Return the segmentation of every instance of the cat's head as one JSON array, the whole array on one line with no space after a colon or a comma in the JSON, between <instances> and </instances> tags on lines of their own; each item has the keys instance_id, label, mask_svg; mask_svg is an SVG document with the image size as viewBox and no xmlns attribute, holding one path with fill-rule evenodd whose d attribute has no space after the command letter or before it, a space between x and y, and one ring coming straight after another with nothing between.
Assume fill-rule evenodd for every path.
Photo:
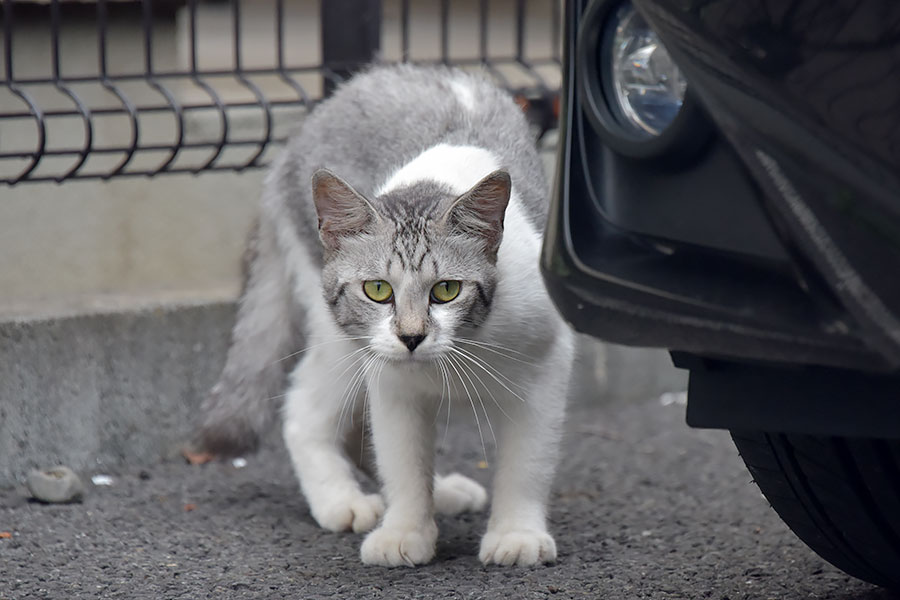
<instances>
[{"instance_id":1,"label":"cat's head","mask_svg":"<svg viewBox=\"0 0 900 600\"><path fill-rule=\"evenodd\" d=\"M362 338L376 354L396 361L431 360L449 351L454 338L466 337L485 320L489 313L497 279L497 254L502 236L504 216L511 192L510 176L503 170L494 171L461 195L436 182L422 181L402 186L368 200L340 178L325 170L318 170L313 177L313 195L318 215L319 234L324 248L323 285L325 298L339 326L347 335Z\"/></svg>"}]
</instances>

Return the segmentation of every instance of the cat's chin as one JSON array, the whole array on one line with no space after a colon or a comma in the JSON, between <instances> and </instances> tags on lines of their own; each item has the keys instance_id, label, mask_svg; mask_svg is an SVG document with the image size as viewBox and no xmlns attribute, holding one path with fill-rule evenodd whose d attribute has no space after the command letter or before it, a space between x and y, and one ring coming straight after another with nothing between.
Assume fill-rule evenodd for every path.
<instances>
[{"instance_id":1,"label":"cat's chin","mask_svg":"<svg viewBox=\"0 0 900 600\"><path fill-rule=\"evenodd\" d=\"M416 367L427 364L434 364L439 355L431 353L421 353L414 352L410 353L400 353L383 355L390 363L396 366L403 366Z\"/></svg>"}]
</instances>

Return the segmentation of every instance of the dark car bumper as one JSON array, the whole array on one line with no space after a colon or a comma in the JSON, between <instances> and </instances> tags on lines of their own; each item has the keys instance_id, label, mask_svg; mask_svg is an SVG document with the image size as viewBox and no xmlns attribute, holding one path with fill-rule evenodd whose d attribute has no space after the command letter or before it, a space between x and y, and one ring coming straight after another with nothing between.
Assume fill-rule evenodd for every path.
<instances>
[{"instance_id":1,"label":"dark car bumper","mask_svg":"<svg viewBox=\"0 0 900 600\"><path fill-rule=\"evenodd\" d=\"M624 157L607 147L590 116L590 49L583 41L596 26L597 2L567 2L563 96L556 186L545 241L542 265L549 291L566 319L578 330L617 343L665 348L708 358L892 372L900 367L900 72L894 78L877 77L885 68L871 62L876 56L890 65L899 43L889 30L900 16L900 5L869 2L861 10L884 13L877 19L819 1L784 2L784 10L770 15L764 2L635 0L635 4L657 32L688 79L690 97L710 123L709 140L687 160L665 162ZM865 77L868 73L872 91L896 109L877 111L856 91ZM831 32L843 11L865 22L849 31Z\"/></svg>"}]
</instances>

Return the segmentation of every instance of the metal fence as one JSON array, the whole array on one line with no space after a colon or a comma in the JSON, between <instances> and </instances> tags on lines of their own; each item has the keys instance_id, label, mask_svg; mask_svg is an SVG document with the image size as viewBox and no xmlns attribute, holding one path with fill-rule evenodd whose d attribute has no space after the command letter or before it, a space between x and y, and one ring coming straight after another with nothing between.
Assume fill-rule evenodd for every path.
<instances>
[{"instance_id":1,"label":"metal fence","mask_svg":"<svg viewBox=\"0 0 900 600\"><path fill-rule=\"evenodd\" d=\"M167 2L99 0L92 2L2 0L3 77L0 81L0 181L9 184L27 181L48 181L242 169L262 166L305 112L351 72L372 60L438 63L485 69L516 95L541 130L552 126L560 66L560 0L445 0L416 2L408 0L248 0Z\"/></svg>"}]
</instances>

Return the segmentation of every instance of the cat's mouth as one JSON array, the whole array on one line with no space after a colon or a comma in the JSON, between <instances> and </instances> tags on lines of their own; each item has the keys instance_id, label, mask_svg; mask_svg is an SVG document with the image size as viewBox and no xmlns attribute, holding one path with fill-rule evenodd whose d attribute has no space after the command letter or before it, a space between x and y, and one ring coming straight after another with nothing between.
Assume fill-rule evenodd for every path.
<instances>
[{"instance_id":1,"label":"cat's mouth","mask_svg":"<svg viewBox=\"0 0 900 600\"><path fill-rule=\"evenodd\" d=\"M424 352L414 351L416 352L396 353L391 353L385 356L390 362L398 364L411 364L409 365L432 363L436 361L439 356L440 355L429 351Z\"/></svg>"},{"instance_id":2,"label":"cat's mouth","mask_svg":"<svg viewBox=\"0 0 900 600\"><path fill-rule=\"evenodd\" d=\"M418 365L432 364L439 361L441 357L447 354L445 350L438 348L418 348L413 351L405 350L401 351L393 349L379 352L382 357L392 364L399 365L409 365L413 366Z\"/></svg>"}]
</instances>

